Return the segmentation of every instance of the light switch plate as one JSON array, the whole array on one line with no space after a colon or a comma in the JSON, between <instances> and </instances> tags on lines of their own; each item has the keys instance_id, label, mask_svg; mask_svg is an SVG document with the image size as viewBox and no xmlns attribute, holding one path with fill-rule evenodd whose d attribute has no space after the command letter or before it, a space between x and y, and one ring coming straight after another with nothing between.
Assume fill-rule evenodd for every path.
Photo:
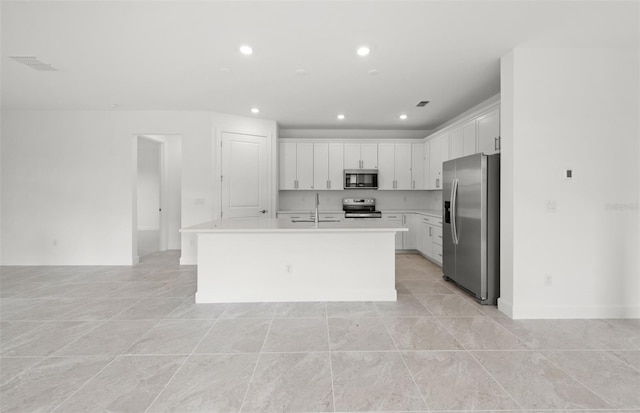
<instances>
[{"instance_id":1,"label":"light switch plate","mask_svg":"<svg viewBox=\"0 0 640 413\"><path fill-rule=\"evenodd\" d=\"M549 213L556 213L557 211L557 201L555 200L547 200L546 203L546 212Z\"/></svg>"}]
</instances>

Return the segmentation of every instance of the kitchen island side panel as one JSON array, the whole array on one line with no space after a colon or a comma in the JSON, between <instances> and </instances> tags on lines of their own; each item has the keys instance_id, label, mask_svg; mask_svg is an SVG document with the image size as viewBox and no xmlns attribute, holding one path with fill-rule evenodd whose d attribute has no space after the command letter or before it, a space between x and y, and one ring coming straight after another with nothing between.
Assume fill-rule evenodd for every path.
<instances>
[{"instance_id":1,"label":"kitchen island side panel","mask_svg":"<svg viewBox=\"0 0 640 413\"><path fill-rule=\"evenodd\" d=\"M395 287L395 232L383 231L379 232L333 232L235 233L198 233L198 266L196 303L204 303L314 301L395 301L397 297Z\"/></svg>"}]
</instances>

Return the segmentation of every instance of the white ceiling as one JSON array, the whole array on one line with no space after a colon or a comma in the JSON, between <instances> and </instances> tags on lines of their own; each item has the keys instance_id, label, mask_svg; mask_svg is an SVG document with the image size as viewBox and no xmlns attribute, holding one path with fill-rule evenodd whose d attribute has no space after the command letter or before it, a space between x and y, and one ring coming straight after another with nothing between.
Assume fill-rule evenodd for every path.
<instances>
[{"instance_id":1,"label":"white ceiling","mask_svg":"<svg viewBox=\"0 0 640 413\"><path fill-rule=\"evenodd\" d=\"M117 110L205 110L277 120L281 128L348 128L429 130L499 92L499 58L518 45L532 47L639 47L638 1L613 2L609 1L410 1L289 1L285 2L201 1L118 1L108 2L86 1L2 1L1 95L3 108L24 109L78 109L105 110L117 103ZM35 71L8 56L33 56L60 69L56 72ZM237 52L241 44L250 44L256 52L250 58ZM355 55L359 45L369 45L371 53L367 58ZM432 101L424 108L414 107L421 100ZM262 111L256 116L249 112L254 105ZM347 115L341 122L336 119L338 112ZM408 115L407 121L397 119L402 112ZM297 69L305 69L307 75L296 75ZM378 70L378 76L368 75L369 70Z\"/></svg>"}]
</instances>

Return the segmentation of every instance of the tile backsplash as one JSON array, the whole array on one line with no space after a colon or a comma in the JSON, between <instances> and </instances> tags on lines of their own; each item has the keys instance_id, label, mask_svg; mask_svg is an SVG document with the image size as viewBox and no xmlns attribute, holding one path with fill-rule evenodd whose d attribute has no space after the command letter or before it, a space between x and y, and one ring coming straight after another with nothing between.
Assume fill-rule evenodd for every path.
<instances>
[{"instance_id":1,"label":"tile backsplash","mask_svg":"<svg viewBox=\"0 0 640 413\"><path fill-rule=\"evenodd\" d=\"M342 198L360 198L371 197L376 199L376 203L377 209L383 211L396 209L401 210L406 209L410 210L417 209L440 209L442 201L442 191L395 191L361 190L321 191L313 191L294 190L290 191L279 191L279 205L278 209L281 211L294 210L313 210L315 203L315 195L317 192L320 196L320 210L342 210Z\"/></svg>"}]
</instances>

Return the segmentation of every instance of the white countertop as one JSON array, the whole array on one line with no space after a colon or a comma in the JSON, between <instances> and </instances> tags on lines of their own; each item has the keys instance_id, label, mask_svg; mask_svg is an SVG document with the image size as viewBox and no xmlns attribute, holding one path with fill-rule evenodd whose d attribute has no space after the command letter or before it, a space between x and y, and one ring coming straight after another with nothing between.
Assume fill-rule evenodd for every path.
<instances>
[{"instance_id":1,"label":"white countertop","mask_svg":"<svg viewBox=\"0 0 640 413\"><path fill-rule=\"evenodd\" d=\"M383 214L394 213L394 214L401 213L413 213L422 215L426 215L438 217L442 218L442 211L439 209L385 209L381 211ZM314 214L314 211L310 210L280 210L276 212L279 214ZM320 214L342 214L345 212L341 210L324 210L320 209Z\"/></svg>"},{"instance_id":2,"label":"white countertop","mask_svg":"<svg viewBox=\"0 0 640 413\"><path fill-rule=\"evenodd\" d=\"M210 221L194 226L181 229L180 231L184 233L213 233L274 232L282 233L287 232L346 232L401 232L408 231L408 228L398 227L397 224L381 220L352 221L332 222L321 222L317 224L310 222L304 222L294 223L288 219L250 218L249 219L227 220Z\"/></svg>"}]
</instances>

